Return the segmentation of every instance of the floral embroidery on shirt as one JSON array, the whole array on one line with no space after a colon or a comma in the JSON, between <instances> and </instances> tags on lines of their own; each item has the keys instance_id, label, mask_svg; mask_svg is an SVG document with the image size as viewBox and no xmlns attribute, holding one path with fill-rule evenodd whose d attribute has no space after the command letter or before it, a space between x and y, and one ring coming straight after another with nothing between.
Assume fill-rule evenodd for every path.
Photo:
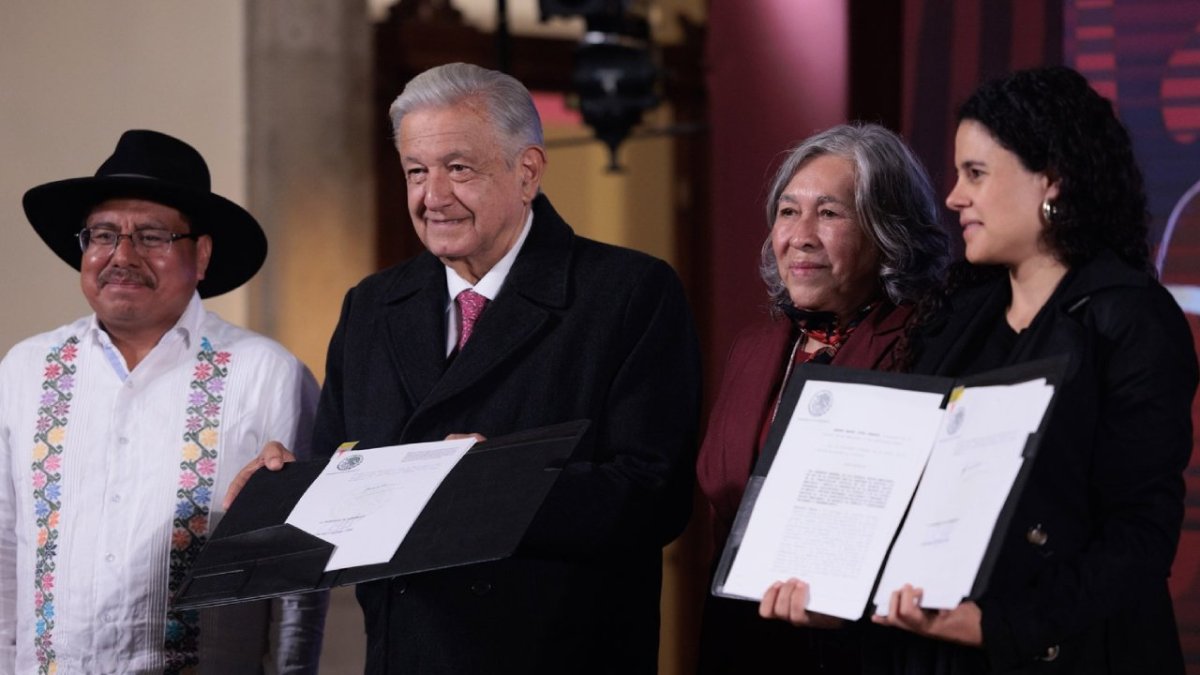
<instances>
[{"instance_id":1,"label":"floral embroidery on shirt","mask_svg":"<svg viewBox=\"0 0 1200 675\"><path fill-rule=\"evenodd\" d=\"M62 504L62 454L76 368L74 362L78 352L78 337L72 336L59 346L52 348L46 358L33 450L32 481L38 544L34 572L35 650L39 675L51 675L58 670L53 641L56 613L54 598L56 562L59 534L58 529Z\"/></svg>"},{"instance_id":2,"label":"floral embroidery on shirt","mask_svg":"<svg viewBox=\"0 0 1200 675\"><path fill-rule=\"evenodd\" d=\"M225 381L232 355L228 352L215 350L207 338L202 338L188 398L181 463L170 558L169 590L172 596L177 592L193 559L206 540L208 520L217 465L220 419ZM167 617L165 643L167 673L178 673L198 663L199 614L197 610L170 610Z\"/></svg>"},{"instance_id":3,"label":"floral embroidery on shirt","mask_svg":"<svg viewBox=\"0 0 1200 675\"><path fill-rule=\"evenodd\" d=\"M73 336L59 346L52 348L46 358L34 438L32 480L37 536L34 589L35 649L39 675L54 675L58 669L53 640L56 612L54 589L62 503L63 448L75 379L79 339ZM231 356L229 352L217 352L206 338L202 338L189 392L172 541L169 588L172 595L177 591L191 562L205 540L217 466L219 430L224 388ZM199 613L195 611L168 611L165 640L167 673L181 673L198 664Z\"/></svg>"}]
</instances>

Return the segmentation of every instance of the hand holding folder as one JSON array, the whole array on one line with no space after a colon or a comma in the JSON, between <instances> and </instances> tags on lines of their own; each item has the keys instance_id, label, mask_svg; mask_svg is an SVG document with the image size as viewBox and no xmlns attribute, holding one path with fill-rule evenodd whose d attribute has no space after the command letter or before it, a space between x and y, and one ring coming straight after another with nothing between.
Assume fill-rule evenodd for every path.
<instances>
[{"instance_id":1,"label":"hand holding folder","mask_svg":"<svg viewBox=\"0 0 1200 675\"><path fill-rule=\"evenodd\" d=\"M1034 455L1064 362L1056 360L1027 364L961 380L812 366L798 370L781 399L780 410L749 483L713 582L713 593L720 596L760 600L776 580L803 579L809 595L804 610L852 620L862 617L876 587L875 604L885 610L892 591L907 583L923 584L922 608L950 608L982 592L1000 543L992 532L1003 532ZM774 614L786 617L797 586L785 588L789 601Z\"/></svg>"},{"instance_id":2,"label":"hand holding folder","mask_svg":"<svg viewBox=\"0 0 1200 675\"><path fill-rule=\"evenodd\" d=\"M285 523L294 506L326 467L328 461L291 462L279 471L256 471L197 557L173 604L179 608L204 607L314 590L504 558L513 554L559 473L589 425L582 420L490 439L471 448L436 490L388 562L325 572L334 545Z\"/></svg>"}]
</instances>

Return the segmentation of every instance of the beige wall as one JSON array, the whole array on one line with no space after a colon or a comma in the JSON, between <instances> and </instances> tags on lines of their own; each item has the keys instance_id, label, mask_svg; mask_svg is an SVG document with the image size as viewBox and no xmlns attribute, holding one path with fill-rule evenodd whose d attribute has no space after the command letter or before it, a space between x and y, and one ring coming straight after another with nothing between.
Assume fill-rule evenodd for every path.
<instances>
[{"instance_id":1,"label":"beige wall","mask_svg":"<svg viewBox=\"0 0 1200 675\"><path fill-rule=\"evenodd\" d=\"M47 250L25 220L19 200L26 189L42 182L91 174L111 152L122 130L144 126L180 136L198 148L211 166L216 191L242 204L246 190L245 133L244 11L242 0L162 1L128 0L60 0L36 2L5 1L0 24L0 269L4 270L0 287L0 354L24 337L60 325L90 311L79 292L77 274ZM207 303L228 319L241 324L246 322L246 291L239 291Z\"/></svg>"},{"instance_id":2,"label":"beige wall","mask_svg":"<svg viewBox=\"0 0 1200 675\"><path fill-rule=\"evenodd\" d=\"M606 170L609 160L608 149L599 142L582 145L556 146L556 141L588 137L593 132L582 124L576 125L546 125L545 136L548 146L548 164L542 187L558 211L578 234L601 241L637 249L671 262L675 252L671 191L673 186L672 141L666 137L631 139L620 146L618 158L622 171L613 174ZM662 110L651 116L656 124L669 125L669 111Z\"/></svg>"},{"instance_id":3,"label":"beige wall","mask_svg":"<svg viewBox=\"0 0 1200 675\"><path fill-rule=\"evenodd\" d=\"M322 378L327 347L347 289L373 270L375 231L373 153L385 139L376 138L372 121L370 29L364 0L254 0L248 4L247 44L248 194L246 202L266 228L271 250L266 267L251 286L248 326L280 341Z\"/></svg>"}]
</instances>

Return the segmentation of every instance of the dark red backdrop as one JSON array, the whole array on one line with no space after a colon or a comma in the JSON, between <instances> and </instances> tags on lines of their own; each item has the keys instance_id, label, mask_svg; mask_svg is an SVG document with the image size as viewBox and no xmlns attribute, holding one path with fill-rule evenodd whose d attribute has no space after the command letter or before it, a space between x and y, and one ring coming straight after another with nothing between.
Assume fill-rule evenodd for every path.
<instances>
[{"instance_id":1,"label":"dark red backdrop","mask_svg":"<svg viewBox=\"0 0 1200 675\"><path fill-rule=\"evenodd\" d=\"M1194 336L1200 336L1200 177L1200 27L1200 3L1183 0L1071 0L1065 8L1064 45L1065 61L1086 74L1096 88L1116 103L1119 114L1133 134L1138 157L1146 175L1153 222L1152 231L1162 278L1188 313ZM1190 673L1200 673L1200 459L1194 455L1187 477L1189 492L1183 534L1172 576L1171 586ZM1200 431L1200 407L1193 403L1193 428Z\"/></svg>"}]
</instances>

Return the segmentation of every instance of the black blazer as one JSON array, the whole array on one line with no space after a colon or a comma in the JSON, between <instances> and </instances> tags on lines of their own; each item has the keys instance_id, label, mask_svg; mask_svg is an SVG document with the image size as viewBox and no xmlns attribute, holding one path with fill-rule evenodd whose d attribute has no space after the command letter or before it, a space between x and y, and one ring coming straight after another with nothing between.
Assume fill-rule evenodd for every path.
<instances>
[{"instance_id":1,"label":"black blazer","mask_svg":"<svg viewBox=\"0 0 1200 675\"><path fill-rule=\"evenodd\" d=\"M986 666L977 650L960 650L959 666L941 672L1064 673L1183 673L1182 658L1167 581L1177 544L1184 510L1184 474L1192 449L1191 403L1197 387L1197 362L1190 330L1176 302L1160 284L1107 253L1069 273L1027 330L1021 333L1007 361L1008 365L1061 354L1070 356L1069 371L986 592L981 600ZM927 345L914 370L954 376L972 372L980 341L997 326L1009 301L1010 287L1006 276L953 296L949 324Z\"/></svg>"},{"instance_id":2,"label":"black blazer","mask_svg":"<svg viewBox=\"0 0 1200 675\"><path fill-rule=\"evenodd\" d=\"M369 277L348 293L331 343L313 442L314 451L330 453L343 440L358 440L360 448L440 439L451 433L477 432L489 437L581 418L593 424L534 522L517 558L359 585L368 634L368 673L652 673L656 671L662 547L680 533L690 513L699 406L699 356L694 326L677 277L666 263L642 254L577 237L542 195L535 199L532 229L497 298L483 312L466 347L448 364L445 356L447 291L443 264L428 252Z\"/></svg>"}]
</instances>

